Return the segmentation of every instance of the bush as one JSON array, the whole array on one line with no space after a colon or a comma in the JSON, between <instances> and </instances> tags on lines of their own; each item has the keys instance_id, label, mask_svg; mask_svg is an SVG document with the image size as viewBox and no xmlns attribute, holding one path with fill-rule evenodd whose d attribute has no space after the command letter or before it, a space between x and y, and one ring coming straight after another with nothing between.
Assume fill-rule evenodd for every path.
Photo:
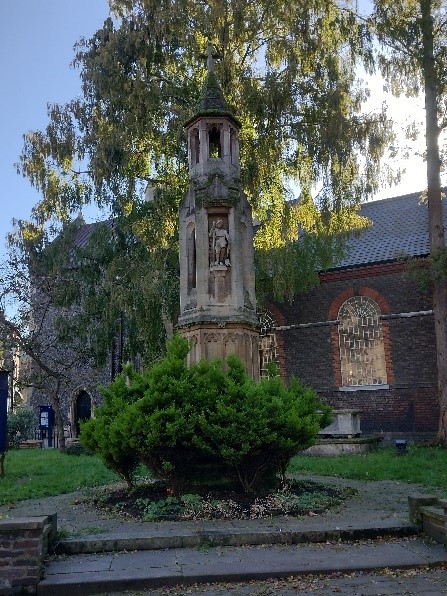
<instances>
[{"instance_id":1,"label":"bush","mask_svg":"<svg viewBox=\"0 0 447 596\"><path fill-rule=\"evenodd\" d=\"M139 456L129 443L128 436L123 432L121 417L131 403L142 396L145 390L144 379L129 367L107 387L102 387L103 404L96 411L96 417L82 423L79 437L81 445L88 450L97 454L108 468L114 471L124 479L130 487L133 483L133 477L140 461Z\"/></svg>"},{"instance_id":2,"label":"bush","mask_svg":"<svg viewBox=\"0 0 447 596\"><path fill-rule=\"evenodd\" d=\"M19 447L20 442L31 439L34 439L34 435L37 422L34 411L26 408L19 408L14 411L8 413L7 420L7 440L8 446L15 448Z\"/></svg>"},{"instance_id":3,"label":"bush","mask_svg":"<svg viewBox=\"0 0 447 596\"><path fill-rule=\"evenodd\" d=\"M278 472L283 473L291 456L314 443L318 430L330 421L329 408L318 401L314 391L293 380L287 388L279 377L256 383L247 376L240 360L233 356L227 359L227 372L220 361L203 361L186 369L185 360L188 350L188 342L177 335L169 344L166 357L147 372L139 374L129 370L103 391L105 403L97 412L97 419L87 422L81 430L81 442L98 454L106 464L128 480L138 461L142 461L155 475L168 483L172 492L177 493L194 484L200 476L210 477L211 470L219 481L223 478L240 483L244 491L254 491L272 482Z\"/></svg>"},{"instance_id":4,"label":"bush","mask_svg":"<svg viewBox=\"0 0 447 596\"><path fill-rule=\"evenodd\" d=\"M67 446L63 452L65 455L76 456L86 455L91 456L93 455L93 452L88 449L84 446L80 444L74 444Z\"/></svg>"}]
</instances>

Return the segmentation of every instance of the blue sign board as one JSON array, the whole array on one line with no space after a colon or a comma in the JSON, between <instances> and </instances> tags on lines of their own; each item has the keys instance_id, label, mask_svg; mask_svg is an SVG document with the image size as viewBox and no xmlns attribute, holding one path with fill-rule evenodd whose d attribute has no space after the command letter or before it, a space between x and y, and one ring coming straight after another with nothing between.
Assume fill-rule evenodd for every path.
<instances>
[{"instance_id":1,"label":"blue sign board","mask_svg":"<svg viewBox=\"0 0 447 596\"><path fill-rule=\"evenodd\" d=\"M8 390L8 371L0 370L0 453L6 452L7 448L7 412Z\"/></svg>"},{"instance_id":2,"label":"blue sign board","mask_svg":"<svg viewBox=\"0 0 447 596\"><path fill-rule=\"evenodd\" d=\"M46 437L48 440L48 447L52 447L52 436L54 421L54 412L52 406L48 405L40 405L39 408L39 424L41 439L42 440Z\"/></svg>"}]
</instances>

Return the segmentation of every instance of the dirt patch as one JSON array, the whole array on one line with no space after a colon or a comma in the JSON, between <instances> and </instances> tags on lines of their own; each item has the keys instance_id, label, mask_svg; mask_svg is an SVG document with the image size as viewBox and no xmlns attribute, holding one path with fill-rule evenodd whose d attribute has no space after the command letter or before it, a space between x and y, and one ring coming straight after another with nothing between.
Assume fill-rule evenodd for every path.
<instances>
[{"instance_id":1,"label":"dirt patch","mask_svg":"<svg viewBox=\"0 0 447 596\"><path fill-rule=\"evenodd\" d=\"M300 516L321 513L339 505L358 491L350 488L333 486L310 481L300 481L294 480L280 490L258 493L245 493L232 490L204 490L179 496L167 496L166 487L163 483L157 482L141 484L131 490L122 487L98 489L89 499L89 503L103 513L135 520L150 521L218 520L259 519L285 515Z\"/></svg>"}]
</instances>

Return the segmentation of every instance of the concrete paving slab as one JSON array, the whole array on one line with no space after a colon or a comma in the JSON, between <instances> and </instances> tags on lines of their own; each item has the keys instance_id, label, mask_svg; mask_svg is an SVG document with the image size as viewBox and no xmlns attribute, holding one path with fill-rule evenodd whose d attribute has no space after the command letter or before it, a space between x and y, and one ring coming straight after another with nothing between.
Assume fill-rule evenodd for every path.
<instances>
[{"instance_id":1,"label":"concrete paving slab","mask_svg":"<svg viewBox=\"0 0 447 596\"><path fill-rule=\"evenodd\" d=\"M348 596L445 596L447 592L447 570L439 568L425 569L419 568L401 571L385 570L381 572L358 572L346 574L333 574L325 576L294 576L284 579L273 579L235 584L223 583L206 584L190 586L186 589L180 587L169 589L170 596L184 596L186 592L190 596L267 596L294 596L298 593L302 596L328 596L328 594L342 594ZM138 591L114 594L118 596L166 596L166 590Z\"/></svg>"},{"instance_id":2,"label":"concrete paving slab","mask_svg":"<svg viewBox=\"0 0 447 596\"><path fill-rule=\"evenodd\" d=\"M111 567L113 559L113 553L105 554L91 555L87 555L80 557L71 557L66 559L58 560L55 568L51 565L47 567L45 572L46 576L53 575L66 575L79 573L82 574L93 572L109 571Z\"/></svg>"}]
</instances>

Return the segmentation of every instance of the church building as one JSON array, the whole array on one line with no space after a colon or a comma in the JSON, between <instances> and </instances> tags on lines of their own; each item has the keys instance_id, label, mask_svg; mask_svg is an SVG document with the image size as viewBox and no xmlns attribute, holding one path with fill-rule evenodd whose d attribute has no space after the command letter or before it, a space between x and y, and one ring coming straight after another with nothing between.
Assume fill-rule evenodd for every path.
<instances>
[{"instance_id":1,"label":"church building","mask_svg":"<svg viewBox=\"0 0 447 596\"><path fill-rule=\"evenodd\" d=\"M380 435L386 439L403 438L422 440L433 438L438 426L437 374L434 320L430 290L425 291L416 280L410 277L404 257L423 258L429 255L428 218L427 204L422 202L420 192L363 204L359 213L371 220L372 225L349 240L344 258L337 267L319 274L320 284L304 295L299 295L290 303L268 305L274 319L277 356L283 377L289 378L293 375L317 390L320 397L337 409L357 409L361 411L361 428L363 433Z\"/></svg>"}]
</instances>

